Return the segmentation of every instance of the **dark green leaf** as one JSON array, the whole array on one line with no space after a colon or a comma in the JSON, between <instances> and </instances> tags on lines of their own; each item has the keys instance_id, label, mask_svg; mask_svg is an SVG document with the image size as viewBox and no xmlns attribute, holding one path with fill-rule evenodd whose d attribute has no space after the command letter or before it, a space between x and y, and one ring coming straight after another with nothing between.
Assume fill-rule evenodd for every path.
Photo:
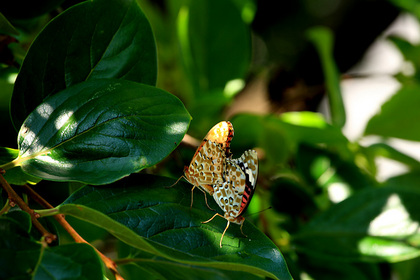
<instances>
[{"instance_id":1,"label":"dark green leaf","mask_svg":"<svg viewBox=\"0 0 420 280\"><path fill-rule=\"evenodd\" d=\"M27 118L19 133L19 157L14 163L20 165L25 172L45 179L63 181L78 181L93 184L103 184L111 182L155 164L168 155L180 142L187 129L190 117L179 99L164 91L154 87L123 80L93 80L75 85L48 98Z\"/></svg>"},{"instance_id":2,"label":"dark green leaf","mask_svg":"<svg viewBox=\"0 0 420 280\"><path fill-rule=\"evenodd\" d=\"M272 192L271 199L271 204L275 210L279 212L288 214L295 217L309 217L318 211L313 198L308 190L304 188L300 182L285 177L281 177L271 182L270 188Z\"/></svg>"},{"instance_id":3,"label":"dark green leaf","mask_svg":"<svg viewBox=\"0 0 420 280\"><path fill-rule=\"evenodd\" d=\"M41 262L38 266L33 279L36 280L45 280L52 279L50 280L69 279L96 279L100 280L104 279L102 262L93 248L87 244L68 244L45 249L43 253Z\"/></svg>"},{"instance_id":4,"label":"dark green leaf","mask_svg":"<svg viewBox=\"0 0 420 280\"><path fill-rule=\"evenodd\" d=\"M420 101L420 86L417 84L413 84L409 85L407 84L402 88L384 104L382 105L381 112L370 119L365 130L365 135L378 135L388 137L393 137L415 141L420 141L420 130L416 129L413 129L413 124L420 123L420 111L417 106Z\"/></svg>"},{"instance_id":5,"label":"dark green leaf","mask_svg":"<svg viewBox=\"0 0 420 280\"><path fill-rule=\"evenodd\" d=\"M30 279L30 276L35 269L40 257L41 251L41 244L31 240L27 231L23 229L21 225L18 224L16 220L0 217L0 279Z\"/></svg>"},{"instance_id":6,"label":"dark green leaf","mask_svg":"<svg viewBox=\"0 0 420 280\"><path fill-rule=\"evenodd\" d=\"M374 188L361 191L340 203L332 207L312 220L294 239L294 243L300 252L326 260L366 261L377 262L385 261L395 262L420 256L420 235L418 229L418 225L420 221L420 206L418 202L420 198L420 192L417 181L406 185L391 185L381 188Z\"/></svg>"},{"instance_id":7,"label":"dark green leaf","mask_svg":"<svg viewBox=\"0 0 420 280\"><path fill-rule=\"evenodd\" d=\"M31 222L31 218L29 214L23 211L12 211L4 215L4 217L15 221L23 229L28 233L30 232L32 224Z\"/></svg>"},{"instance_id":8,"label":"dark green leaf","mask_svg":"<svg viewBox=\"0 0 420 280\"><path fill-rule=\"evenodd\" d=\"M420 265L420 258L410 260L396 263L392 265L393 270L397 279L402 280L416 280L418 276L418 273Z\"/></svg>"},{"instance_id":9,"label":"dark green leaf","mask_svg":"<svg viewBox=\"0 0 420 280\"><path fill-rule=\"evenodd\" d=\"M219 241L227 221L219 217L206 224L200 223L210 218L214 214L205 205L203 196L195 192L194 206L190 209L190 195L191 185L180 183L168 190L164 186L170 186L174 181L154 176L138 175L133 175L112 185L97 187L86 187L76 192L62 205L58 208L61 213L71 215L95 224L108 230L119 239L131 246L151 254L164 258L173 262L186 264L185 269L189 269L188 265L234 271L243 271L258 275L282 279L290 279L287 267L281 254L269 239L249 223L245 222L243 230L249 237L242 236L238 225L230 226L223 240L223 248L219 249ZM209 205L215 209L217 205L209 198Z\"/></svg>"},{"instance_id":10,"label":"dark green leaf","mask_svg":"<svg viewBox=\"0 0 420 280\"><path fill-rule=\"evenodd\" d=\"M132 249L122 258L120 257L119 262L125 263L129 261L128 265L119 266L123 272L122 275L129 279L135 279L138 275L142 275L142 278L147 279L159 279L163 280L166 279L170 280L175 279L183 280L210 279L227 279L225 280L233 279L251 279L260 279L262 277L251 274L247 272L223 270L215 268L211 268L178 263L167 260L168 259L158 258L153 255L144 253L139 250L135 250L131 247L128 247Z\"/></svg>"},{"instance_id":11,"label":"dark green leaf","mask_svg":"<svg viewBox=\"0 0 420 280\"><path fill-rule=\"evenodd\" d=\"M351 280L355 279L362 280L380 280L384 279L380 273L380 269L378 264L367 263L357 262L345 262L339 261L329 260L327 266L325 260L314 257L307 257L301 255L299 258L299 263L303 266L304 270L309 274L312 279L333 280L339 279L342 280Z\"/></svg>"},{"instance_id":12,"label":"dark green leaf","mask_svg":"<svg viewBox=\"0 0 420 280\"><path fill-rule=\"evenodd\" d=\"M88 80L106 78L115 78L134 81L151 85L155 85L157 73L156 52L153 35L149 23L135 1L131 0L122 1L116 0L97 0L93 1L86 1L67 10L51 21L38 36L32 45L26 56L15 84L11 107L12 119L16 128L20 127L25 119L47 96L52 95L72 85Z\"/></svg>"}]
</instances>

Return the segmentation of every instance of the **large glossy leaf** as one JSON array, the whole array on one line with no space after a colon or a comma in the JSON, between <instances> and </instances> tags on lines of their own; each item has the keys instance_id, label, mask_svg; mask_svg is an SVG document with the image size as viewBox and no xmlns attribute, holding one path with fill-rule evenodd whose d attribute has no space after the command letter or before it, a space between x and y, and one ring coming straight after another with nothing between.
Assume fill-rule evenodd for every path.
<instances>
[{"instance_id":1,"label":"large glossy leaf","mask_svg":"<svg viewBox=\"0 0 420 280\"><path fill-rule=\"evenodd\" d=\"M231 225L223 240L223 248L219 248L219 241L227 221L219 217L206 224L201 224L215 213L206 208L203 195L196 191L194 205L190 208L191 185L184 183L180 183L169 189L164 187L173 184L173 180L147 175L133 175L112 185L97 187L85 187L75 193L58 208L61 213L71 215L107 229L120 240L135 248L165 259L160 266L165 270L165 262L169 261L177 263L182 263L187 266L179 266L179 269L190 269L188 265L231 271L242 271L257 275L283 279L291 279L287 267L281 254L272 242L252 225L246 221L243 230L249 237L242 236L238 225ZM209 198L209 205L216 210L217 204Z\"/></svg>"},{"instance_id":2,"label":"large glossy leaf","mask_svg":"<svg viewBox=\"0 0 420 280\"><path fill-rule=\"evenodd\" d=\"M247 279L254 280L261 279L259 275L254 275L246 271L241 271L223 270L215 268L183 264L182 264L162 258L156 256L152 254L148 254L142 251L126 245L120 241L119 260L116 262L120 262L122 265L118 267L122 274L126 279L134 279L140 275L145 279L159 279L163 280L180 279L178 280L217 279ZM126 264L126 260L130 260L130 262ZM185 269L187 265L189 269ZM163 266L166 269L162 269Z\"/></svg>"},{"instance_id":3,"label":"large glossy leaf","mask_svg":"<svg viewBox=\"0 0 420 280\"><path fill-rule=\"evenodd\" d=\"M413 129L413 125L420 122L420 111L417 106L420 101L420 86L417 84L412 84L410 85L406 85L397 92L392 98L382 105L381 111L372 118L369 121L365 130L365 135L378 135L388 137L394 137L409 140L420 141L420 130L416 129Z\"/></svg>"},{"instance_id":4,"label":"large glossy leaf","mask_svg":"<svg viewBox=\"0 0 420 280\"><path fill-rule=\"evenodd\" d=\"M180 142L187 129L190 117L180 100L171 94L154 87L123 80L108 80L94 80L78 84L46 99L26 120L19 133L19 156L13 163L21 166L24 171L32 175L51 180L66 181L78 181L93 184L102 184L111 182L155 164L168 155Z\"/></svg>"},{"instance_id":5,"label":"large glossy leaf","mask_svg":"<svg viewBox=\"0 0 420 280\"><path fill-rule=\"evenodd\" d=\"M416 257L420 255L419 241L420 233L418 226L420 219L420 206L418 202L420 198L420 192L417 180L395 181L389 183L387 187L369 189L361 191L331 208L315 218L295 236L294 242L299 252L327 260L363 261L380 262L384 261L395 262Z\"/></svg>"},{"instance_id":6,"label":"large glossy leaf","mask_svg":"<svg viewBox=\"0 0 420 280\"><path fill-rule=\"evenodd\" d=\"M31 46L26 56L15 84L11 107L12 119L15 127L19 128L27 116L48 96L56 93L70 86L86 80L102 78L115 78L139 82L155 86L157 72L155 43L149 23L134 0L96 0L94 1L86 1L70 8L51 21L38 36Z\"/></svg>"}]
</instances>

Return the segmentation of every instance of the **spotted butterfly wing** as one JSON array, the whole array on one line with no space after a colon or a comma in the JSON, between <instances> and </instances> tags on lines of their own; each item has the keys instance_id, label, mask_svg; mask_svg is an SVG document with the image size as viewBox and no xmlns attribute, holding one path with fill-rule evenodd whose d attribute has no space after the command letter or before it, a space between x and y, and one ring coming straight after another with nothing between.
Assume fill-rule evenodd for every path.
<instances>
[{"instance_id":1,"label":"spotted butterfly wing","mask_svg":"<svg viewBox=\"0 0 420 280\"><path fill-rule=\"evenodd\" d=\"M201 144L197 149L193 157L189 166L184 168L184 175L187 181L189 181L193 186L192 191L197 187L201 190L203 190L213 195L213 185L223 183L222 171L223 173L226 158L231 156L230 151L230 144L234 133L232 124L228 121L222 121L212 127L204 138ZM193 202L193 193L192 193L191 206ZM207 198L205 197L207 206L211 209L207 203Z\"/></svg>"},{"instance_id":2,"label":"spotted butterfly wing","mask_svg":"<svg viewBox=\"0 0 420 280\"><path fill-rule=\"evenodd\" d=\"M201 187L212 195L213 193L213 184L219 184L223 183L223 178L222 174L225 167L225 153L223 149L221 144L206 140L202 144L198 149L189 167L185 167L184 174L185 178L194 186L193 189L196 187Z\"/></svg>"},{"instance_id":3,"label":"spotted butterfly wing","mask_svg":"<svg viewBox=\"0 0 420 280\"><path fill-rule=\"evenodd\" d=\"M248 206L255 191L258 172L258 160L256 151L252 150L247 150L239 159L226 160L226 165L224 174L224 182L220 185L213 185L214 192L213 197L218 205L224 212L224 217L228 222L220 241L220 247L222 247L222 242L224 235L228 228L231 222L241 225L241 231L245 219L241 216ZM216 213L212 218L204 223L211 221L216 216L221 216L220 214Z\"/></svg>"},{"instance_id":4,"label":"spotted butterfly wing","mask_svg":"<svg viewBox=\"0 0 420 280\"><path fill-rule=\"evenodd\" d=\"M231 157L230 146L231 141L234 135L233 125L228 121L222 121L217 124L211 128L203 140L204 141L208 140L221 145L221 147L224 151L226 158L230 158Z\"/></svg>"},{"instance_id":5,"label":"spotted butterfly wing","mask_svg":"<svg viewBox=\"0 0 420 280\"><path fill-rule=\"evenodd\" d=\"M240 210L238 216L242 215L244 213L248 206L255 191L258 174L258 159L256 151L252 150L247 150L241 157L232 161L236 163L241 169L245 176L245 187L242 199Z\"/></svg>"}]
</instances>

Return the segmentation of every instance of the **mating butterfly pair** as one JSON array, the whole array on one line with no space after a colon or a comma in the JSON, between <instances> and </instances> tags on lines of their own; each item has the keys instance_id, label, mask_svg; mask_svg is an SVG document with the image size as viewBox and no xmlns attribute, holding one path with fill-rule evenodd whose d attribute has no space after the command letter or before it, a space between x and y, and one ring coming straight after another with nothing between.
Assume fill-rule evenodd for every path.
<instances>
[{"instance_id":1,"label":"mating butterfly pair","mask_svg":"<svg viewBox=\"0 0 420 280\"><path fill-rule=\"evenodd\" d=\"M247 150L239 159L233 159L230 150L230 143L233 137L233 127L231 123L227 121L222 121L214 126L205 137L195 153L189 166L184 168L184 177L193 185L192 194L195 187L212 195L216 202L224 212L224 216L217 213L210 219L202 223L210 222L214 217L219 216L224 217L228 222L220 241L220 247L222 247L222 240L231 222L239 224L242 233L242 227L245 219L241 216L248 206L255 190L258 172L258 160L256 151L252 150ZM193 202L193 195L192 199L191 206ZM210 208L207 203L206 197L206 204Z\"/></svg>"}]
</instances>

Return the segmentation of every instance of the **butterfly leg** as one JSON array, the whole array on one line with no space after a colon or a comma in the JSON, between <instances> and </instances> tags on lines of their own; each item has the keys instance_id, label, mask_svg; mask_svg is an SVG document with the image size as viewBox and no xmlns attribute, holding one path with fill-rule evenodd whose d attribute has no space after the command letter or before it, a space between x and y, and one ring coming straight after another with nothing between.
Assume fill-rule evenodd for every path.
<instances>
[{"instance_id":1,"label":"butterfly leg","mask_svg":"<svg viewBox=\"0 0 420 280\"><path fill-rule=\"evenodd\" d=\"M240 228L242 234L246 237L249 237L245 234L244 234L242 229L243 227L243 223L242 221Z\"/></svg>"},{"instance_id":2,"label":"butterfly leg","mask_svg":"<svg viewBox=\"0 0 420 280\"><path fill-rule=\"evenodd\" d=\"M196 186L194 185L192 189L191 190L191 203L190 208L192 208L193 204L193 192L194 194L193 190L194 190Z\"/></svg>"},{"instance_id":3,"label":"butterfly leg","mask_svg":"<svg viewBox=\"0 0 420 280\"><path fill-rule=\"evenodd\" d=\"M205 201L206 205L210 210L215 211L215 210L208 205L208 202L207 197L205 192L203 191L205 197Z\"/></svg>"},{"instance_id":4,"label":"butterfly leg","mask_svg":"<svg viewBox=\"0 0 420 280\"><path fill-rule=\"evenodd\" d=\"M222 236L220 240L220 245L219 243L221 249L222 247L222 241L225 234L230 224L230 220L229 222L228 220L227 225L224 231L223 232Z\"/></svg>"},{"instance_id":5,"label":"butterfly leg","mask_svg":"<svg viewBox=\"0 0 420 280\"><path fill-rule=\"evenodd\" d=\"M210 195L213 195L214 192L212 187L211 187L207 185L203 185L200 187L202 187L209 192ZM208 201L207 198L206 193L203 189L199 187L200 190L204 193L206 205L210 210L215 211L215 210L208 205Z\"/></svg>"},{"instance_id":6,"label":"butterfly leg","mask_svg":"<svg viewBox=\"0 0 420 280\"><path fill-rule=\"evenodd\" d=\"M177 184L182 178L186 178L182 175L183 176L179 177L175 183L169 186L164 187L167 189L171 188Z\"/></svg>"},{"instance_id":7,"label":"butterfly leg","mask_svg":"<svg viewBox=\"0 0 420 280\"><path fill-rule=\"evenodd\" d=\"M217 213L216 213L212 216L213 217L208 220L200 223L207 223L214 219L216 216L220 216L220 217L224 218L221 214Z\"/></svg>"},{"instance_id":8,"label":"butterfly leg","mask_svg":"<svg viewBox=\"0 0 420 280\"><path fill-rule=\"evenodd\" d=\"M225 234L230 224L230 221L228 221L227 225L222 235L220 242L220 248L222 248L222 241ZM200 223L207 223L214 219L217 216L221 216L219 217L226 218L218 213L217 213L212 216L213 217L208 220Z\"/></svg>"}]
</instances>

